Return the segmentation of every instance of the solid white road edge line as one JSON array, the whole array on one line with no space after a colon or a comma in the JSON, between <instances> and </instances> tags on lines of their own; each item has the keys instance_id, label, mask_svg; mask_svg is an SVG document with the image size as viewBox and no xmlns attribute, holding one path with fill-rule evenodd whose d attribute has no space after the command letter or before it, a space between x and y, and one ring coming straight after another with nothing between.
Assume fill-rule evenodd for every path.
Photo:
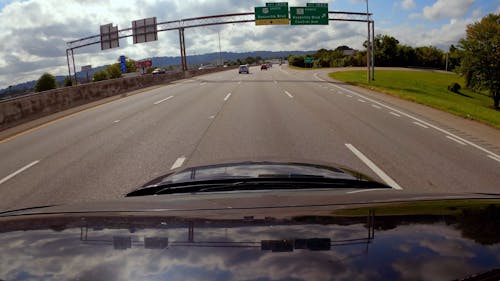
<instances>
[{"instance_id":1,"label":"solid white road edge line","mask_svg":"<svg viewBox=\"0 0 500 281\"><path fill-rule=\"evenodd\" d=\"M430 127L427 127L427 126L415 121L412 123L423 128L427 128L426 129Z\"/></svg>"},{"instance_id":2,"label":"solid white road edge line","mask_svg":"<svg viewBox=\"0 0 500 281\"><path fill-rule=\"evenodd\" d=\"M174 97L172 96L170 96L166 98L158 101L154 102L154 105L157 105L163 102L172 98Z\"/></svg>"},{"instance_id":3,"label":"solid white road edge line","mask_svg":"<svg viewBox=\"0 0 500 281\"><path fill-rule=\"evenodd\" d=\"M447 135L446 138L447 138L457 143L462 145L466 145L467 144L453 137Z\"/></svg>"},{"instance_id":4,"label":"solid white road edge line","mask_svg":"<svg viewBox=\"0 0 500 281\"><path fill-rule=\"evenodd\" d=\"M284 91L286 95L290 98L294 98L293 97L288 91Z\"/></svg>"},{"instance_id":5,"label":"solid white road edge line","mask_svg":"<svg viewBox=\"0 0 500 281\"><path fill-rule=\"evenodd\" d=\"M376 174L388 185L395 189L400 190L402 190L402 187L400 186L390 177L374 163L357 149L351 144L350 144L345 143L346 147L371 169Z\"/></svg>"},{"instance_id":6,"label":"solid white road edge line","mask_svg":"<svg viewBox=\"0 0 500 281\"><path fill-rule=\"evenodd\" d=\"M391 111L389 113L397 117L401 117L402 116L398 114Z\"/></svg>"},{"instance_id":7,"label":"solid white road edge line","mask_svg":"<svg viewBox=\"0 0 500 281\"><path fill-rule=\"evenodd\" d=\"M498 162L500 162L500 158L498 158L492 155L487 155L488 157Z\"/></svg>"},{"instance_id":8,"label":"solid white road edge line","mask_svg":"<svg viewBox=\"0 0 500 281\"><path fill-rule=\"evenodd\" d=\"M0 180L0 184L2 184L7 181L19 174L33 166L39 163L40 161L41 160L36 160L12 173L9 175Z\"/></svg>"},{"instance_id":9,"label":"solid white road edge line","mask_svg":"<svg viewBox=\"0 0 500 281\"><path fill-rule=\"evenodd\" d=\"M379 109L381 109L381 107L377 105L373 104L372 103L372 107Z\"/></svg>"},{"instance_id":10,"label":"solid white road edge line","mask_svg":"<svg viewBox=\"0 0 500 281\"><path fill-rule=\"evenodd\" d=\"M483 147L449 132L446 130L431 124L418 118L389 106L360 94L351 90L332 84L336 88L347 91L353 94L368 100L379 105L412 119L432 128L455 138L480 150L496 157L500 159L500 155L498 155L484 148ZM318 72L313 75L318 81L327 81L322 79L317 76Z\"/></svg>"},{"instance_id":11,"label":"solid white road edge line","mask_svg":"<svg viewBox=\"0 0 500 281\"><path fill-rule=\"evenodd\" d=\"M173 170L177 168L181 167L186 159L187 158L183 156L178 158L177 158L175 162L173 164L171 168L171 170Z\"/></svg>"},{"instance_id":12,"label":"solid white road edge line","mask_svg":"<svg viewBox=\"0 0 500 281\"><path fill-rule=\"evenodd\" d=\"M230 98L231 94L232 93L229 93L225 96L224 101L226 101Z\"/></svg>"}]
</instances>

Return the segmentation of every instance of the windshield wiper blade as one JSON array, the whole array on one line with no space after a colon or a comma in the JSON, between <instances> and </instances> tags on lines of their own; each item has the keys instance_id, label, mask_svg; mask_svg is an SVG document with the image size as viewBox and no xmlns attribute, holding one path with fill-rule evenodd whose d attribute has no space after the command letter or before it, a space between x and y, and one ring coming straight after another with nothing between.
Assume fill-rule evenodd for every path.
<instances>
[{"instance_id":1,"label":"windshield wiper blade","mask_svg":"<svg viewBox=\"0 0 500 281\"><path fill-rule=\"evenodd\" d=\"M173 184L169 183L145 187L141 189L128 193L127 197L167 194L194 193L213 192L228 191L273 190L300 189L323 189L342 188L365 189L392 188L386 185L372 181L349 179L339 179L319 177L311 177L277 178L271 177L269 178L254 178L230 179L188 182Z\"/></svg>"}]
</instances>

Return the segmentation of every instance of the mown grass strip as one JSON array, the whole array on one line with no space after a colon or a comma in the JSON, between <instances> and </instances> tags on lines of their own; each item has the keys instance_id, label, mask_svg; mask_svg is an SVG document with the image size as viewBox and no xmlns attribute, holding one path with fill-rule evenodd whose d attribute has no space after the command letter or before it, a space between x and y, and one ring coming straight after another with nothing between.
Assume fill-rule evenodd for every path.
<instances>
[{"instance_id":1,"label":"mown grass strip","mask_svg":"<svg viewBox=\"0 0 500 281\"><path fill-rule=\"evenodd\" d=\"M466 118L478 121L500 129L500 111L493 109L493 99L484 93L476 93L468 89L464 89L465 82L463 78L454 73L435 72L427 71L397 70L377 70L375 73L375 80L368 84L366 76L367 74L365 70L355 71L341 71L330 73L329 76L334 79L398 97L432 107ZM462 88L459 93L455 93L448 91L447 86L454 82L459 83Z\"/></svg>"}]
</instances>

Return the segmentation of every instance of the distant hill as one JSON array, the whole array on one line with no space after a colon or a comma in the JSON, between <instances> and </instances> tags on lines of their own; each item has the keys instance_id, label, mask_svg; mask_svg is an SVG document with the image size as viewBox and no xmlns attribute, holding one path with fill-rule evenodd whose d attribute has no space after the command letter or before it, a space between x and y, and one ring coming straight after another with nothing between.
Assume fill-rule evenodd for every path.
<instances>
[{"instance_id":1,"label":"distant hill","mask_svg":"<svg viewBox=\"0 0 500 281\"><path fill-rule=\"evenodd\" d=\"M238 59L242 60L248 57L255 57L259 56L264 59L289 57L287 56L292 55L299 55L312 54L317 51L256 51L252 52L245 52L241 53L229 52L222 52L221 56L224 61L235 61ZM187 63L190 65L196 65L214 63L219 60L219 53L217 52L198 55L193 55L187 56ZM173 57L153 57L152 62L154 67L161 66L178 65L181 63L180 56Z\"/></svg>"},{"instance_id":2,"label":"distant hill","mask_svg":"<svg viewBox=\"0 0 500 281\"><path fill-rule=\"evenodd\" d=\"M302 55L315 53L317 51L255 51L251 52L244 52L240 53L232 52L222 52L221 57L225 62L230 61L242 60L248 57L252 57L254 58L258 56L264 59L279 58L283 58L292 55ZM0 99L9 97L16 96L32 92L36 84L36 80L25 82L13 86L9 88L1 89L0 92ZM198 55L191 55L187 56L187 61L188 65L215 64L219 59L219 53L216 52ZM180 56L176 56L174 57L153 57L152 62L154 67L163 67L173 65L180 65L181 61ZM108 66L106 65L102 66L98 66L91 69L88 74L90 78L93 76L94 72L104 69ZM86 73L82 72L77 72L77 78L82 81L86 80ZM55 77L59 84L63 82L66 76L64 75L60 75Z\"/></svg>"}]
</instances>

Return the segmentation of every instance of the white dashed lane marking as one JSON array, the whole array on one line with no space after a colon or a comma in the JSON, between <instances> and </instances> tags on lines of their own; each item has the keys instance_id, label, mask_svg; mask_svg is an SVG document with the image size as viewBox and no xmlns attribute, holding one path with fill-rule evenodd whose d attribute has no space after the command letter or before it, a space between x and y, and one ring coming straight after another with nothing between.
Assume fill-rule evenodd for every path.
<instances>
[{"instance_id":1,"label":"white dashed lane marking","mask_svg":"<svg viewBox=\"0 0 500 281\"><path fill-rule=\"evenodd\" d=\"M170 96L166 98L155 102L154 105L157 105L174 97L172 96Z\"/></svg>"},{"instance_id":2,"label":"white dashed lane marking","mask_svg":"<svg viewBox=\"0 0 500 281\"><path fill-rule=\"evenodd\" d=\"M171 170L181 167L186 159L187 158L183 156L176 159L176 160L173 164L171 168Z\"/></svg>"},{"instance_id":3,"label":"white dashed lane marking","mask_svg":"<svg viewBox=\"0 0 500 281\"><path fill-rule=\"evenodd\" d=\"M7 176L0 180L0 184L2 184L7 181L19 174L37 164L41 161L40 160L36 160L21 168Z\"/></svg>"}]
</instances>

